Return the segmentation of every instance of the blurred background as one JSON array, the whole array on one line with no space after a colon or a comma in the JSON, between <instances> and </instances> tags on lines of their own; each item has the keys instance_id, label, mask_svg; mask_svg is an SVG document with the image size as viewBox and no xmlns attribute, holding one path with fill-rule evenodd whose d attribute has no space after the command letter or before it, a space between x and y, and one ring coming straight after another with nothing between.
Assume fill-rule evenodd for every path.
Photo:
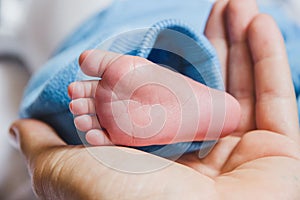
<instances>
[{"instance_id":1,"label":"blurred background","mask_svg":"<svg viewBox=\"0 0 300 200\"><path fill-rule=\"evenodd\" d=\"M92 15L108 6L112 0L0 0L0 200L30 200L35 199L32 191L29 177L23 159L13 147L8 136L8 130L11 123L18 118L18 109L24 88L31 74L50 58L52 53L67 36L74 31L77 26ZM288 14L296 20L300 24L300 0L257 0L262 3L281 3L284 8L288 10Z\"/></svg>"},{"instance_id":2,"label":"blurred background","mask_svg":"<svg viewBox=\"0 0 300 200\"><path fill-rule=\"evenodd\" d=\"M25 165L24 160L17 150L14 149L8 134L8 130L11 123L18 118L18 109L24 88L29 80L31 74L44 64L59 45L67 36L73 32L75 28L90 17L95 13L100 11L110 4L111 0L0 0L0 200L30 200L35 199L31 187L30 179Z\"/></svg>"},{"instance_id":3,"label":"blurred background","mask_svg":"<svg viewBox=\"0 0 300 200\"><path fill-rule=\"evenodd\" d=\"M28 70L24 66L24 64L19 57L20 53L18 38L17 36L20 32L24 17L27 11L29 0L0 0L0 82L1 80L0 87L0 199L3 200L35 199L31 189L29 176L27 174L27 170L22 157L19 154L12 146L9 142L8 133L9 124L15 119L17 119L18 107L22 94L23 88L26 84L29 78Z\"/></svg>"}]
</instances>

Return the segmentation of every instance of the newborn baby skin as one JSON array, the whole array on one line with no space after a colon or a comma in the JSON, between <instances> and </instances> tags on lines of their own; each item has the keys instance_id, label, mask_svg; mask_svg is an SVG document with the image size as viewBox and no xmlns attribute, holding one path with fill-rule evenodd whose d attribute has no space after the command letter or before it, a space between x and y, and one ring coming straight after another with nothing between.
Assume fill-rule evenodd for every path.
<instances>
[{"instance_id":1,"label":"newborn baby skin","mask_svg":"<svg viewBox=\"0 0 300 200\"><path fill-rule=\"evenodd\" d=\"M137 146L160 145L180 142L214 140L229 134L237 127L240 117L240 107L238 102L230 95L225 92L212 89L178 73L153 63L144 58L133 56L116 54L116 53L98 50L91 50L83 53L79 60L81 70L87 75L102 78L98 81L81 81L70 84L68 91L71 98L70 109L75 116L74 122L77 129L86 133L86 141L92 145L112 145Z\"/></svg>"}]
</instances>

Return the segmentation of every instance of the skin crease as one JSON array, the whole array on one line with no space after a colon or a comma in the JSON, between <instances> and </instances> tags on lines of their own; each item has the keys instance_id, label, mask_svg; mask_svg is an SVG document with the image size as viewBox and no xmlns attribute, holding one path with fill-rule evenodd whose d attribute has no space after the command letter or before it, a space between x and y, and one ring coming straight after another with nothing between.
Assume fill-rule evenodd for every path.
<instances>
[{"instance_id":1,"label":"skin crease","mask_svg":"<svg viewBox=\"0 0 300 200\"><path fill-rule=\"evenodd\" d=\"M41 122L33 120L19 120L12 125L11 134L15 139L26 159L36 193L41 199L207 199L211 200L220 199L231 199L295 200L300 199L300 149L299 128L295 98L282 36L273 20L268 16L259 14L255 2L251 0L246 1L232 0L228 1L219 1L215 4L208 22L205 33L215 47L226 71L227 91L237 99L241 105L242 118L237 131L230 136L223 138L205 158L200 160L195 153L183 156L175 163L166 168L151 173L139 174L122 173L104 166L92 157L87 148L67 146L56 134L51 128ZM149 156L159 162L168 162L161 158L131 149L126 150ZM90 147L91 150L100 152L109 149L113 150L117 147Z\"/></svg>"}]
</instances>

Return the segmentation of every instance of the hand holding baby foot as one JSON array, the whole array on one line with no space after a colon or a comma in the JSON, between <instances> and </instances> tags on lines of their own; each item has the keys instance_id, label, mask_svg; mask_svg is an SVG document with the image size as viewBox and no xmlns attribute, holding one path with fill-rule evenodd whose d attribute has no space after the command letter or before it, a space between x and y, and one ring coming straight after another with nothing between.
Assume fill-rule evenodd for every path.
<instances>
[{"instance_id":1,"label":"hand holding baby foot","mask_svg":"<svg viewBox=\"0 0 300 200\"><path fill-rule=\"evenodd\" d=\"M164 144L188 141L214 140L229 133L235 129L239 120L239 105L231 96L223 92L211 89L190 79L179 74L157 65L145 59L137 57L117 54L115 53L95 50L83 53L80 58L81 69L86 75L103 78L99 81L92 81L76 82L70 85L69 92L73 100L70 105L72 113L76 115L75 124L78 129L87 133L86 137L88 142L94 145L103 145L108 144L110 139L115 144L131 146L139 146ZM215 132L211 135L206 134L210 125L218 122L212 122L213 115L220 115L219 132Z\"/></svg>"},{"instance_id":2,"label":"hand holding baby foot","mask_svg":"<svg viewBox=\"0 0 300 200\"><path fill-rule=\"evenodd\" d=\"M40 122L31 120L23 120L15 123L12 129L20 147L26 159L33 181L33 185L38 196L43 199L116 199L120 198L127 199L221 199L227 200L238 199L251 200L255 199L272 200L277 199L292 200L300 199L300 156L299 127L295 99L286 55L282 37L274 21L264 15L259 14L254 0L245 1L235 0L228 2L222 0L216 3L210 18L206 31L219 53L220 57L226 58L229 53L230 62L225 61L224 64L229 63L227 76L229 81L228 90L238 98L242 106L242 119L235 137L224 137L206 158L199 160L196 154L184 155L179 161L163 169L144 174L124 173L108 167L91 155L87 149L105 153L107 149L116 150L117 147L77 147L66 145L49 126ZM73 94L74 99L90 96L93 92L81 93L96 90L97 84L84 84L85 89ZM167 160L132 149L132 152L154 158L159 163ZM114 161L123 164L124 158L116 155ZM228 41L226 35L218 34L227 32L232 40ZM224 22L224 14L229 15ZM124 147L118 147L122 149L129 151ZM79 113L84 112L79 109Z\"/></svg>"}]
</instances>

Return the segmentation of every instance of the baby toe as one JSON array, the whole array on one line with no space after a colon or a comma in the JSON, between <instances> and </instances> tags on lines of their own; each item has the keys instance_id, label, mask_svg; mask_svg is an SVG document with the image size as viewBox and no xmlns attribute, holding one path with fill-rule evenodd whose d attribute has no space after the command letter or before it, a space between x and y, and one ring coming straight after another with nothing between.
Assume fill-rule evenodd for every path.
<instances>
[{"instance_id":1,"label":"baby toe","mask_svg":"<svg viewBox=\"0 0 300 200\"><path fill-rule=\"evenodd\" d=\"M100 123L95 115L81 115L76 117L75 116L74 123L75 125L78 130L83 132L87 132L92 129L101 129Z\"/></svg>"},{"instance_id":2,"label":"baby toe","mask_svg":"<svg viewBox=\"0 0 300 200\"><path fill-rule=\"evenodd\" d=\"M94 114L96 113L95 108L95 100L92 98L79 98L81 99L76 99L71 101L70 106L70 111L73 113L71 114L77 115Z\"/></svg>"},{"instance_id":3,"label":"baby toe","mask_svg":"<svg viewBox=\"0 0 300 200\"><path fill-rule=\"evenodd\" d=\"M105 132L105 131L97 129L93 129L93 130L88 131L86 135L86 139L89 144L97 146L108 146L112 145L111 141L110 141Z\"/></svg>"},{"instance_id":4,"label":"baby toe","mask_svg":"<svg viewBox=\"0 0 300 200\"><path fill-rule=\"evenodd\" d=\"M95 92L97 88L98 82L99 81L77 81L79 82L74 82L69 85L68 90L69 97L72 99L85 98L91 98L95 96Z\"/></svg>"}]
</instances>

